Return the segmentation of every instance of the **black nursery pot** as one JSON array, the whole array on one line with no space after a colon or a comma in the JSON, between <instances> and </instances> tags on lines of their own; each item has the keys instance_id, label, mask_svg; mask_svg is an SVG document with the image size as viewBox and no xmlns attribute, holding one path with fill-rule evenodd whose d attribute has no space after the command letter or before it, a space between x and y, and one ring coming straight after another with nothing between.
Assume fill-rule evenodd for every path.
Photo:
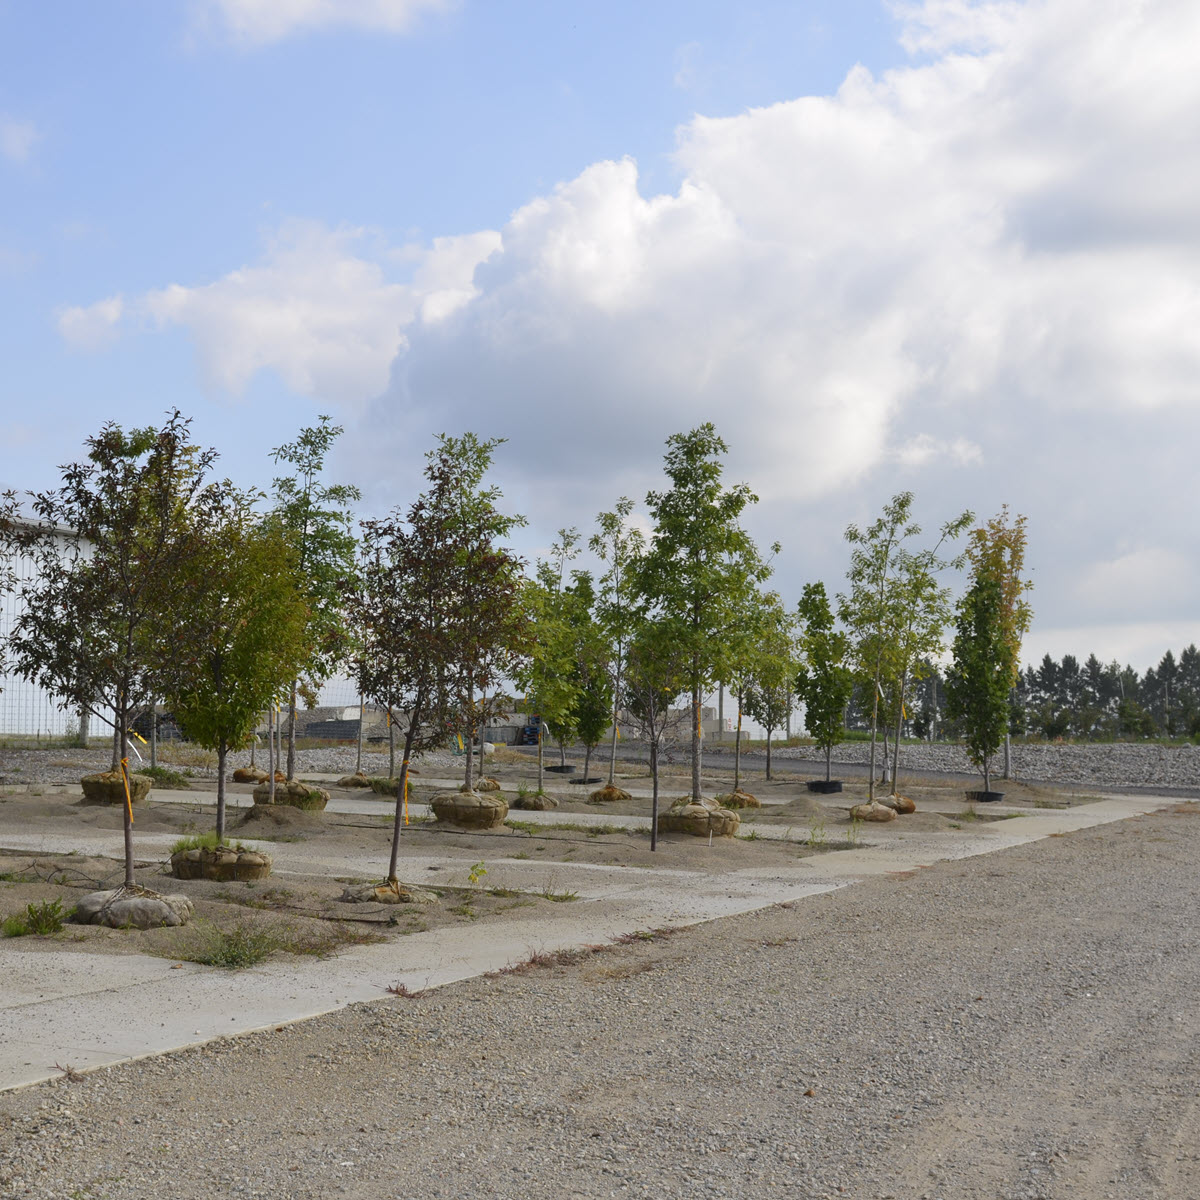
<instances>
[{"instance_id":1,"label":"black nursery pot","mask_svg":"<svg viewBox=\"0 0 1200 1200\"><path fill-rule=\"evenodd\" d=\"M969 801L981 803L988 803L1001 801L1005 793L997 791L979 790L966 790L966 796Z\"/></svg>"},{"instance_id":2,"label":"black nursery pot","mask_svg":"<svg viewBox=\"0 0 1200 1200\"><path fill-rule=\"evenodd\" d=\"M576 770L576 766L571 764L566 765L548 765L544 768L546 771L568 775L573 774Z\"/></svg>"},{"instance_id":3,"label":"black nursery pot","mask_svg":"<svg viewBox=\"0 0 1200 1200\"><path fill-rule=\"evenodd\" d=\"M823 794L827 794L840 793L843 789L843 783L839 780L811 780L807 782L807 789L811 792Z\"/></svg>"}]
</instances>

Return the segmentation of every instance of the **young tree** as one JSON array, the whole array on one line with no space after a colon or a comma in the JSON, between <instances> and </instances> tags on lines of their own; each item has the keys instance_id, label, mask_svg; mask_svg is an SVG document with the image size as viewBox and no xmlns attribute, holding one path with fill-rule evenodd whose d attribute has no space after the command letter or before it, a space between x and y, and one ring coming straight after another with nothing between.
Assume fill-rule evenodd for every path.
<instances>
[{"instance_id":1,"label":"young tree","mask_svg":"<svg viewBox=\"0 0 1200 1200\"><path fill-rule=\"evenodd\" d=\"M651 618L637 623L630 631L624 677L624 703L637 734L648 743L652 783L651 850L657 850L657 828L659 805L659 764L662 750L678 733L680 716L671 709L675 701L686 688L691 656L679 643L673 621Z\"/></svg>"},{"instance_id":2,"label":"young tree","mask_svg":"<svg viewBox=\"0 0 1200 1200\"><path fill-rule=\"evenodd\" d=\"M125 770L130 721L152 696L163 692L161 640L173 614L187 609L187 584L216 493L204 481L216 452L200 449L189 441L189 422L174 410L162 427L124 430L112 422L87 441L88 459L63 467L61 487L31 497L37 524L21 533L20 547L36 560L37 570L20 588L23 609L10 638L17 671L73 707L105 720L111 711L114 726L112 771ZM135 888L131 808L125 806L125 888Z\"/></svg>"},{"instance_id":3,"label":"young tree","mask_svg":"<svg viewBox=\"0 0 1200 1200\"><path fill-rule=\"evenodd\" d=\"M805 585L798 608L798 616L801 626L799 642L802 665L797 673L796 690L805 707L805 725L819 747L825 751L827 783L831 777L831 756L833 747L843 740L845 711L854 685L854 675L848 664L851 649L848 635L835 629L834 617L822 582Z\"/></svg>"},{"instance_id":4,"label":"young tree","mask_svg":"<svg viewBox=\"0 0 1200 1200\"><path fill-rule=\"evenodd\" d=\"M1021 645L1032 619L1032 608L1024 596L1032 587L1032 582L1022 578L1027 537L1025 516L1019 515L1010 524L1007 505L1003 505L999 514L982 527L973 530L968 541L966 554L975 575L985 574L996 579L1000 588L1000 614L1001 630L1007 646L1011 666L1009 688L1014 688L1019 678ZM1010 739L1006 729L1005 738L1005 779L1010 775L1009 749Z\"/></svg>"},{"instance_id":5,"label":"young tree","mask_svg":"<svg viewBox=\"0 0 1200 1200\"><path fill-rule=\"evenodd\" d=\"M216 835L223 842L226 831L226 765L228 750L242 747L252 736L260 714L285 694L307 649L308 609L295 584L295 549L276 521L258 519L251 509L257 497L227 490L220 505L211 512L198 553L187 562L184 581L188 603L170 614L167 637L161 646L161 673L168 701L192 740L218 752Z\"/></svg>"},{"instance_id":6,"label":"young tree","mask_svg":"<svg viewBox=\"0 0 1200 1200\"><path fill-rule=\"evenodd\" d=\"M607 566L600 579L597 603L597 619L608 640L610 681L612 701L608 785L614 786L617 743L619 732L619 711L626 649L635 621L635 598L632 585L636 580L638 560L645 549L645 540L640 530L628 525L634 502L621 496L611 512L602 512L597 519L598 529L589 542L590 548Z\"/></svg>"},{"instance_id":7,"label":"young tree","mask_svg":"<svg viewBox=\"0 0 1200 1200\"><path fill-rule=\"evenodd\" d=\"M543 788L544 754L543 729L548 727L560 745L560 764L565 764L565 743L573 737L575 708L579 690L579 678L576 670L577 654L578 596L563 585L567 564L577 556L578 532L573 529L559 529L559 541L553 544L551 559L538 562L536 579L527 581L523 586L525 610L533 633L529 654L518 677L529 703L538 715L538 790Z\"/></svg>"},{"instance_id":8,"label":"young tree","mask_svg":"<svg viewBox=\"0 0 1200 1200\"><path fill-rule=\"evenodd\" d=\"M1008 722L1008 700L1014 669L1011 646L1004 629L1004 603L1001 583L994 573L986 569L974 575L970 587L958 606L957 631L952 647L953 661L946 680L948 706L951 716L962 721L968 756L983 772L985 790L990 792L990 759L1000 747Z\"/></svg>"},{"instance_id":9,"label":"young tree","mask_svg":"<svg viewBox=\"0 0 1200 1200\"><path fill-rule=\"evenodd\" d=\"M524 517L504 515L495 507L502 495L496 486L482 486L495 450L505 439L482 440L470 432L458 437L440 436L438 449L456 464L453 492L448 496L455 553L453 573L445 580L441 600L444 624L456 666L447 675L460 722L469 732L485 721L489 713L477 704L476 694L492 692L493 704L503 681L518 674L528 653L531 634L520 558L497 543L525 524ZM466 753L464 786L473 789L473 754Z\"/></svg>"},{"instance_id":10,"label":"young tree","mask_svg":"<svg viewBox=\"0 0 1200 1200\"><path fill-rule=\"evenodd\" d=\"M466 434L461 438L441 437L426 457L425 475L430 485L403 514L397 509L387 520L363 522L359 569L348 597L357 646L354 671L364 693L406 718L387 883L398 889L398 855L410 761L414 753L443 744L462 713L460 675L467 636L462 625L463 604L467 604L489 519L486 510L497 493L479 490L495 445Z\"/></svg>"},{"instance_id":11,"label":"young tree","mask_svg":"<svg viewBox=\"0 0 1200 1200\"><path fill-rule=\"evenodd\" d=\"M289 718L286 776L294 778L297 695L303 688L315 704L315 692L333 674L348 652L341 602L343 581L353 574L355 545L352 516L347 506L360 499L360 491L352 485L324 484L321 479L329 451L344 429L331 424L329 416L321 415L317 425L302 429L297 439L272 451L273 460L295 467L295 474L274 479L275 517L292 538L296 549L296 583L309 608L309 653L291 687L288 706Z\"/></svg>"},{"instance_id":12,"label":"young tree","mask_svg":"<svg viewBox=\"0 0 1200 1200\"><path fill-rule=\"evenodd\" d=\"M875 768L880 709L885 687L892 691L897 703L897 734L908 679L913 663L940 650L942 633L948 614L949 593L937 584L936 573L949 565L937 556L942 542L962 531L972 518L969 512L943 526L938 544L931 550L912 552L906 543L921 534L921 527L911 519L912 492L900 492L885 506L882 516L864 530L853 524L846 529L845 538L854 547L847 576L851 592L838 595L840 618L851 634L856 672L871 692L869 803L875 804Z\"/></svg>"},{"instance_id":13,"label":"young tree","mask_svg":"<svg viewBox=\"0 0 1200 1200\"><path fill-rule=\"evenodd\" d=\"M656 526L651 544L638 563L634 592L644 612L660 615L688 661L687 682L691 705L691 790L694 798L701 797L701 701L708 684L729 674L730 632L746 609L751 595L770 573L754 543L738 521L744 508L757 500L747 485L723 486L721 457L728 449L710 422L694 430L668 437L664 468L672 486L666 491L648 493L647 504Z\"/></svg>"},{"instance_id":14,"label":"young tree","mask_svg":"<svg viewBox=\"0 0 1200 1200\"><path fill-rule=\"evenodd\" d=\"M767 734L766 779L772 779L772 741L774 732L784 727L792 707L793 685L798 668L794 618L783 606L777 594L771 593L760 599L762 611L761 632L754 656L754 667L745 697L746 709L754 720L764 727Z\"/></svg>"}]
</instances>

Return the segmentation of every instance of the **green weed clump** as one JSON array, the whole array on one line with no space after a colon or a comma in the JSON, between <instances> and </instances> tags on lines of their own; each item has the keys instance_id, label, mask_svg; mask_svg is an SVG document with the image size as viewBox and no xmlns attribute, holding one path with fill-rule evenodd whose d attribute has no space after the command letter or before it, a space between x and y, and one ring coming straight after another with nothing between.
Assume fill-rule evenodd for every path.
<instances>
[{"instance_id":1,"label":"green weed clump","mask_svg":"<svg viewBox=\"0 0 1200 1200\"><path fill-rule=\"evenodd\" d=\"M139 767L137 773L148 776L154 780L156 786L165 790L190 790L189 780L185 774L162 766L150 766L148 767Z\"/></svg>"},{"instance_id":2,"label":"green weed clump","mask_svg":"<svg viewBox=\"0 0 1200 1200\"><path fill-rule=\"evenodd\" d=\"M328 957L344 946L364 944L386 940L381 934L354 928L344 923L334 923L315 929L301 929L293 927L273 927L244 921L226 930L206 922L196 921L164 951L165 956L227 969L242 969L257 965L277 953L303 954L323 958Z\"/></svg>"},{"instance_id":3,"label":"green weed clump","mask_svg":"<svg viewBox=\"0 0 1200 1200\"><path fill-rule=\"evenodd\" d=\"M67 919L72 915L74 910L64 911L61 900L56 899L38 904L28 904L23 914L13 914L0 920L0 935L7 937L17 937L33 935L45 936L61 932Z\"/></svg>"},{"instance_id":4,"label":"green weed clump","mask_svg":"<svg viewBox=\"0 0 1200 1200\"><path fill-rule=\"evenodd\" d=\"M194 849L204 849L213 850L220 846L240 852L247 848L240 842L220 842L214 829L203 834L191 835L180 839L173 844L170 852L171 856Z\"/></svg>"}]
</instances>

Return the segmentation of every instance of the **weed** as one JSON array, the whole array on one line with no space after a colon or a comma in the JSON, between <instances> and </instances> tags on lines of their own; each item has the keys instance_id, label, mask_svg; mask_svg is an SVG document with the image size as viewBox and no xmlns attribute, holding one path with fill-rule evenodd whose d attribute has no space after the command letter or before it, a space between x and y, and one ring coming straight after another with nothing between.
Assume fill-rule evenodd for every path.
<instances>
[{"instance_id":1,"label":"weed","mask_svg":"<svg viewBox=\"0 0 1200 1200\"><path fill-rule=\"evenodd\" d=\"M469 882L473 885L478 884L479 880L488 873L484 862L481 861L474 864L470 869L468 876Z\"/></svg>"},{"instance_id":2,"label":"weed","mask_svg":"<svg viewBox=\"0 0 1200 1200\"><path fill-rule=\"evenodd\" d=\"M411 989L401 981L387 987L386 991L390 994L403 998L410 999L415 999L425 994L426 989Z\"/></svg>"},{"instance_id":3,"label":"weed","mask_svg":"<svg viewBox=\"0 0 1200 1200\"><path fill-rule=\"evenodd\" d=\"M165 956L228 969L240 969L256 965L278 952L328 957L345 945L370 943L385 940L382 935L354 928L344 923L333 923L320 929L274 928L243 922L226 931L206 922L198 921L164 950Z\"/></svg>"},{"instance_id":4,"label":"weed","mask_svg":"<svg viewBox=\"0 0 1200 1200\"><path fill-rule=\"evenodd\" d=\"M489 894L495 897L508 898L519 896L520 892L516 889L503 887L496 887L488 889Z\"/></svg>"},{"instance_id":5,"label":"weed","mask_svg":"<svg viewBox=\"0 0 1200 1200\"><path fill-rule=\"evenodd\" d=\"M11 871L9 872L0 872L0 882L10 882L15 883L30 882L35 878L18 871Z\"/></svg>"},{"instance_id":6,"label":"weed","mask_svg":"<svg viewBox=\"0 0 1200 1200\"><path fill-rule=\"evenodd\" d=\"M62 1073L62 1077L69 1082L75 1083L83 1081L84 1076L71 1065L63 1065L56 1062L54 1067Z\"/></svg>"},{"instance_id":7,"label":"weed","mask_svg":"<svg viewBox=\"0 0 1200 1200\"><path fill-rule=\"evenodd\" d=\"M177 840L173 845L170 852L171 856L194 849L216 849L219 845L223 845L230 849L240 852L245 849L244 845L240 842L233 843L220 841L214 829L203 834L191 835Z\"/></svg>"},{"instance_id":8,"label":"weed","mask_svg":"<svg viewBox=\"0 0 1200 1200\"><path fill-rule=\"evenodd\" d=\"M746 833L736 835L739 840L754 841L760 840L762 836L757 830L752 830Z\"/></svg>"},{"instance_id":9,"label":"weed","mask_svg":"<svg viewBox=\"0 0 1200 1200\"><path fill-rule=\"evenodd\" d=\"M469 902L465 902L458 905L448 908L447 912L472 920L476 919L478 914Z\"/></svg>"},{"instance_id":10,"label":"weed","mask_svg":"<svg viewBox=\"0 0 1200 1200\"><path fill-rule=\"evenodd\" d=\"M0 935L7 937L16 937L34 935L45 936L61 932L65 922L74 911L64 912L61 900L56 899L38 904L28 904L24 914L13 914L0 921Z\"/></svg>"},{"instance_id":11,"label":"weed","mask_svg":"<svg viewBox=\"0 0 1200 1200\"><path fill-rule=\"evenodd\" d=\"M162 766L151 766L147 767L139 767L137 773L151 777L155 782L156 786L165 790L187 790L191 787L187 778L184 774Z\"/></svg>"},{"instance_id":12,"label":"weed","mask_svg":"<svg viewBox=\"0 0 1200 1200\"><path fill-rule=\"evenodd\" d=\"M516 859L523 860L527 860L531 857L529 853L524 851L522 851L512 856Z\"/></svg>"},{"instance_id":13,"label":"weed","mask_svg":"<svg viewBox=\"0 0 1200 1200\"><path fill-rule=\"evenodd\" d=\"M955 829L962 829L962 823L958 821L949 821L949 827Z\"/></svg>"},{"instance_id":14,"label":"weed","mask_svg":"<svg viewBox=\"0 0 1200 1200\"><path fill-rule=\"evenodd\" d=\"M280 939L274 932L242 923L225 932L210 924L198 922L193 928L194 932L190 940L192 944L182 949L175 947L171 957L177 957L202 964L230 969L241 969L256 965L264 961L281 948Z\"/></svg>"},{"instance_id":15,"label":"weed","mask_svg":"<svg viewBox=\"0 0 1200 1200\"><path fill-rule=\"evenodd\" d=\"M624 945L658 940L667 938L676 934L679 930L669 927L659 927L652 929L637 930L612 936L610 940L615 944Z\"/></svg>"},{"instance_id":16,"label":"weed","mask_svg":"<svg viewBox=\"0 0 1200 1200\"><path fill-rule=\"evenodd\" d=\"M862 826L862 822L858 817L854 816L851 820L846 840L850 848L854 848L860 845L861 841Z\"/></svg>"},{"instance_id":17,"label":"weed","mask_svg":"<svg viewBox=\"0 0 1200 1200\"><path fill-rule=\"evenodd\" d=\"M812 823L806 843L810 848L817 849L823 848L828 840L826 825L823 818L818 818Z\"/></svg>"}]
</instances>

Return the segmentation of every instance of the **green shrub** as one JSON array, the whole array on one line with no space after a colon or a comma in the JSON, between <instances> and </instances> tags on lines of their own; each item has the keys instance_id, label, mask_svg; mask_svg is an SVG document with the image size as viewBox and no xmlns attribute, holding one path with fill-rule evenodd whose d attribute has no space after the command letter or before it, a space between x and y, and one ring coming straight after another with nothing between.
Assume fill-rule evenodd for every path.
<instances>
[{"instance_id":1,"label":"green shrub","mask_svg":"<svg viewBox=\"0 0 1200 1200\"><path fill-rule=\"evenodd\" d=\"M165 790L190 790L190 783L183 773L161 766L155 766L143 767L139 766L137 773L148 776L154 780L156 786Z\"/></svg>"},{"instance_id":2,"label":"green shrub","mask_svg":"<svg viewBox=\"0 0 1200 1200\"><path fill-rule=\"evenodd\" d=\"M51 935L62 931L65 922L75 910L64 911L61 900L56 899L38 904L28 904L24 914L13 914L0 921L0 933L5 937L16 937L32 935Z\"/></svg>"}]
</instances>

